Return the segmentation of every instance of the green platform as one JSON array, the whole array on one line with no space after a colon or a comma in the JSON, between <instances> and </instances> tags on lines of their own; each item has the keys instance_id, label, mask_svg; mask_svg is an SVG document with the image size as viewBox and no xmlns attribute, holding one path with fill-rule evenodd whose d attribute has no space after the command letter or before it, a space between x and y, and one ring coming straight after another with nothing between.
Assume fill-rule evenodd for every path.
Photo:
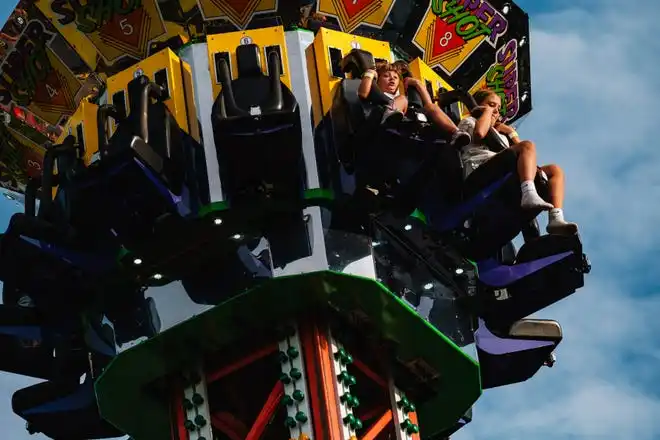
<instances>
[{"instance_id":1,"label":"green platform","mask_svg":"<svg viewBox=\"0 0 660 440\"><path fill-rule=\"evenodd\" d=\"M137 440L170 440L170 413L166 402L145 390L145 386L172 373L180 371L193 360L232 344L259 329L274 328L288 320L313 309L329 308L344 316L358 310L370 317L372 325L381 332L382 337L395 342L397 359L404 361L421 358L441 375L441 389L436 397L417 406L421 431L425 437L451 427L474 404L481 394L479 365L450 340L439 332L381 284L373 280L329 271L324 271L294 276L272 279L253 289L163 332L159 335L120 354L106 369L95 384L101 415L117 427Z\"/></svg>"}]
</instances>

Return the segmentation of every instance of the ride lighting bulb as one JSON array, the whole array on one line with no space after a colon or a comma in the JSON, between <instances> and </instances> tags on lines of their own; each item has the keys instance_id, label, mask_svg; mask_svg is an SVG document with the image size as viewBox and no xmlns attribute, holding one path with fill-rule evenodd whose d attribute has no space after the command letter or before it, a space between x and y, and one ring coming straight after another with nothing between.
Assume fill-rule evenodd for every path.
<instances>
[{"instance_id":1,"label":"ride lighting bulb","mask_svg":"<svg viewBox=\"0 0 660 440\"><path fill-rule=\"evenodd\" d=\"M134 264L137 265L141 265L143 261L139 258L135 258L133 261Z\"/></svg>"},{"instance_id":2,"label":"ride lighting bulb","mask_svg":"<svg viewBox=\"0 0 660 440\"><path fill-rule=\"evenodd\" d=\"M507 15L508 14L510 10L510 6L509 4L505 4L502 9L502 13L505 15Z\"/></svg>"},{"instance_id":3,"label":"ride lighting bulb","mask_svg":"<svg viewBox=\"0 0 660 440\"><path fill-rule=\"evenodd\" d=\"M433 289L433 285L432 283L428 283L424 285L424 290L429 290Z\"/></svg>"},{"instance_id":4,"label":"ride lighting bulb","mask_svg":"<svg viewBox=\"0 0 660 440\"><path fill-rule=\"evenodd\" d=\"M412 230L412 225L408 224L407 225L406 224L404 228L407 232L408 231Z\"/></svg>"},{"instance_id":5,"label":"ride lighting bulb","mask_svg":"<svg viewBox=\"0 0 660 440\"><path fill-rule=\"evenodd\" d=\"M222 219L218 218L214 219L214 224L217 225L221 225L222 223Z\"/></svg>"},{"instance_id":6,"label":"ride lighting bulb","mask_svg":"<svg viewBox=\"0 0 660 440\"><path fill-rule=\"evenodd\" d=\"M459 275L463 274L464 272L465 271L461 268L457 268L455 271L456 274Z\"/></svg>"},{"instance_id":7,"label":"ride lighting bulb","mask_svg":"<svg viewBox=\"0 0 660 440\"><path fill-rule=\"evenodd\" d=\"M159 280L162 279L163 276L160 274L154 274L153 277L155 280Z\"/></svg>"}]
</instances>

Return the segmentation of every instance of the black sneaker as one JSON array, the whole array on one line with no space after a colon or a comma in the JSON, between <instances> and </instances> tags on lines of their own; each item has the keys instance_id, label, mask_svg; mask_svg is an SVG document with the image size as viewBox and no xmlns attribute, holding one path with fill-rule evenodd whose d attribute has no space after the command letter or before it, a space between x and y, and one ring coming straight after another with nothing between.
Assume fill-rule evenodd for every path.
<instances>
[{"instance_id":1,"label":"black sneaker","mask_svg":"<svg viewBox=\"0 0 660 440\"><path fill-rule=\"evenodd\" d=\"M384 113L381 121L381 125L383 125L389 128L394 127L399 124L403 120L404 116L402 112L398 110L387 109Z\"/></svg>"},{"instance_id":2,"label":"black sneaker","mask_svg":"<svg viewBox=\"0 0 660 440\"><path fill-rule=\"evenodd\" d=\"M458 130L453 134L450 143L450 145L455 148L460 149L470 144L472 140L470 134L464 131Z\"/></svg>"}]
</instances>

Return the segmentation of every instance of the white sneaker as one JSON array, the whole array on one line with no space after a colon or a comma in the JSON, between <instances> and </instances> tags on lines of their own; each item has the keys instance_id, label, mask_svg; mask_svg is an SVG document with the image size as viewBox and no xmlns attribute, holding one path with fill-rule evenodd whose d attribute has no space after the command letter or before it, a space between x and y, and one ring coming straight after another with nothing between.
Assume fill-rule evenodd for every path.
<instances>
[{"instance_id":1,"label":"white sneaker","mask_svg":"<svg viewBox=\"0 0 660 440\"><path fill-rule=\"evenodd\" d=\"M521 207L526 210L541 209L539 210L548 211L555 208L551 203L547 202L540 197L535 191L529 191L527 192L523 192L521 200Z\"/></svg>"},{"instance_id":2,"label":"white sneaker","mask_svg":"<svg viewBox=\"0 0 660 440\"><path fill-rule=\"evenodd\" d=\"M565 220L553 219L549 221L546 230L549 234L556 235L575 235L578 230L578 224L571 222L566 222Z\"/></svg>"}]
</instances>

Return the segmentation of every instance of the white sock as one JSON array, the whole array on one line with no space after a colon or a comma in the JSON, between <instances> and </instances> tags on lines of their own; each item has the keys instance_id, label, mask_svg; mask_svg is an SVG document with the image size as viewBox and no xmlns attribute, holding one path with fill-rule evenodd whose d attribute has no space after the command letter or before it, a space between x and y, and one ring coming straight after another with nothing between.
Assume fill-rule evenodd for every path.
<instances>
[{"instance_id":1,"label":"white sock","mask_svg":"<svg viewBox=\"0 0 660 440\"><path fill-rule=\"evenodd\" d=\"M528 193L537 194L537 191L534 182L535 181L529 180L521 183L521 189L523 197Z\"/></svg>"},{"instance_id":2,"label":"white sock","mask_svg":"<svg viewBox=\"0 0 660 440\"><path fill-rule=\"evenodd\" d=\"M560 208L554 208L548 212L549 220L551 222L558 222L562 223L565 222L564 217L563 210Z\"/></svg>"},{"instance_id":3,"label":"white sock","mask_svg":"<svg viewBox=\"0 0 660 440\"><path fill-rule=\"evenodd\" d=\"M535 185L533 181L529 180L521 183L521 191L522 195L521 200L521 205L523 209L538 209L547 210L554 209L552 205L541 198L536 189Z\"/></svg>"}]
</instances>

